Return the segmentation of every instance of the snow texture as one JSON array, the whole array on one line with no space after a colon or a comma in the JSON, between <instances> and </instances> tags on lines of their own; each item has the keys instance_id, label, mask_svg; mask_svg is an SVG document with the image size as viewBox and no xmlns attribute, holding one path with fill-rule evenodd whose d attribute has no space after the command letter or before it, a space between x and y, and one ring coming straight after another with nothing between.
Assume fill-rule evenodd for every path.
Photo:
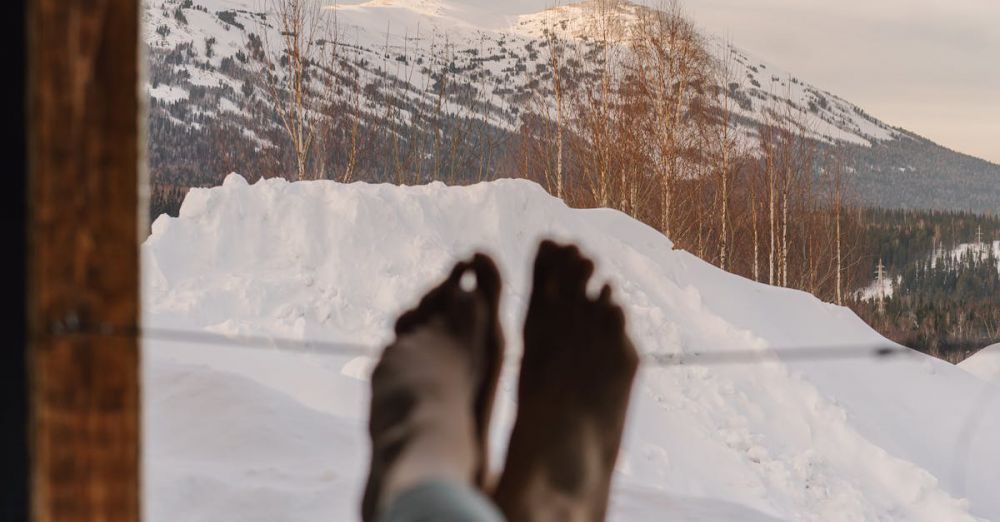
<instances>
[{"instance_id":1,"label":"snow texture","mask_svg":"<svg viewBox=\"0 0 1000 522\"><path fill-rule=\"evenodd\" d=\"M938 262L944 259L950 260L954 262L963 262L970 259L980 262L988 261L991 257L998 259L998 270L1000 270L1000 240L989 242L981 242L963 243L950 250L939 249L932 253L931 260L931 267L936 267Z\"/></svg>"},{"instance_id":2,"label":"snow texture","mask_svg":"<svg viewBox=\"0 0 1000 522\"><path fill-rule=\"evenodd\" d=\"M826 304L803 292L764 286L722 271L679 249L656 231L613 210L572 210L531 182L506 180L466 187L369 185L263 180L251 185L234 173L218 188L190 190L178 218L159 217L143 247L146 326L324 341L366 347L367 355L292 352L147 340L144 350L146 519L155 522L214 521L357 521L360 489L367 463L367 377L398 313L411 306L461 258L480 248L497 257L505 282L501 317L510 345L492 438L496 463L501 461L513 417L520 327L529 291L530 265L541 237L576 241L598 261L598 281L611 280L628 314L630 332L643 354L689 354L736 350L758 351L758 364L643 366L637 383L614 487L610 520L633 522L672 520L1000 520L1000 398L987 408L972 400L1000 390L961 368L918 354L888 359L782 360L783 348L887 344L848 309Z\"/></svg>"},{"instance_id":3,"label":"snow texture","mask_svg":"<svg viewBox=\"0 0 1000 522\"><path fill-rule=\"evenodd\" d=\"M959 367L987 381L993 381L1000 386L1000 344L996 344L983 349L959 364Z\"/></svg>"},{"instance_id":4,"label":"snow texture","mask_svg":"<svg viewBox=\"0 0 1000 522\"><path fill-rule=\"evenodd\" d=\"M888 299L893 296L896 284L902 283L902 276L897 276L896 280L885 275L881 281L876 278L867 286L856 292L857 297L862 300L871 301L881 298Z\"/></svg>"},{"instance_id":5,"label":"snow texture","mask_svg":"<svg viewBox=\"0 0 1000 522\"><path fill-rule=\"evenodd\" d=\"M166 103L174 103L188 99L189 96L189 92L182 88L176 86L164 85L159 85L153 88L151 85L146 88L151 97Z\"/></svg>"}]
</instances>

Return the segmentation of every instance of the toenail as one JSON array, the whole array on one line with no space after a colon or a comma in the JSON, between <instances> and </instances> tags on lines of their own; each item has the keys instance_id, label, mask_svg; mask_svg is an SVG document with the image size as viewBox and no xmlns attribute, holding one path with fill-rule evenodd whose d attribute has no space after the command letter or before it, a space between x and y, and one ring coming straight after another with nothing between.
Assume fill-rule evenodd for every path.
<instances>
[{"instance_id":1,"label":"toenail","mask_svg":"<svg viewBox=\"0 0 1000 522\"><path fill-rule=\"evenodd\" d=\"M464 291L468 292L472 292L476 289L477 285L477 281L475 273L470 270L464 273L460 279L460 288Z\"/></svg>"}]
</instances>

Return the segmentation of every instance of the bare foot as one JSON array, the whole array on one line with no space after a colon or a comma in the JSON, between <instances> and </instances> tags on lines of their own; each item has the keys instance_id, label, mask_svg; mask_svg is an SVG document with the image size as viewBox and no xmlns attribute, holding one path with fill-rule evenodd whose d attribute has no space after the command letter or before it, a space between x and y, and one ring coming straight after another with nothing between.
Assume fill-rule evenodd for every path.
<instances>
[{"instance_id":1,"label":"bare foot","mask_svg":"<svg viewBox=\"0 0 1000 522\"><path fill-rule=\"evenodd\" d=\"M448 278L424 297L416 308L403 314L396 323L396 341L385 350L372 375L372 398L369 431L372 441L372 462L362 505L362 519L367 522L376 520L379 512L398 494L426 480L450 480L485 487L487 471L487 441L490 417L502 359L503 339L497 316L501 284L498 271L489 257L478 253L472 260L457 264ZM475 275L475 290L462 289L462 277L470 273Z\"/></svg>"},{"instance_id":2,"label":"bare foot","mask_svg":"<svg viewBox=\"0 0 1000 522\"><path fill-rule=\"evenodd\" d=\"M606 284L596 301L586 297L586 285L593 271L593 263L572 246L565 247L546 240L541 246L535 264L533 289L524 330L524 350L518 390L518 412L509 446L506 465L494 496L495 501L509 520L519 522L560 521L601 521L606 513L611 477L619 449L631 387L638 364L637 352L626 334L623 311L611 300L611 289Z\"/></svg>"}]
</instances>

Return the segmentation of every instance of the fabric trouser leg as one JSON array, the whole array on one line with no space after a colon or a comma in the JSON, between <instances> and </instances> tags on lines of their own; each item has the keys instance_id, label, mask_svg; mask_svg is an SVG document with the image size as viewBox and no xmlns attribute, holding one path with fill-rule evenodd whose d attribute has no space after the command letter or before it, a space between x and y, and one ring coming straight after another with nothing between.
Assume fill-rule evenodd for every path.
<instances>
[{"instance_id":1,"label":"fabric trouser leg","mask_svg":"<svg viewBox=\"0 0 1000 522\"><path fill-rule=\"evenodd\" d=\"M505 522L499 510L479 491L468 485L442 481L430 481L405 491L392 501L381 517L381 522Z\"/></svg>"}]
</instances>

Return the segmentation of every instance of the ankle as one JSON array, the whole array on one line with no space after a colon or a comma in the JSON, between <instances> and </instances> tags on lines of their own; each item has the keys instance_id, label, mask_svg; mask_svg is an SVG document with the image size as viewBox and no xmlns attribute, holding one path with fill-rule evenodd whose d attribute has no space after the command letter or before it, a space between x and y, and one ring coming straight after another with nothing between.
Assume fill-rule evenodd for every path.
<instances>
[{"instance_id":1,"label":"ankle","mask_svg":"<svg viewBox=\"0 0 1000 522\"><path fill-rule=\"evenodd\" d=\"M415 411L413 436L385 477L382 502L386 504L402 492L428 482L439 481L472 485L476 471L477 453L474 425L472 416L452 410L444 411Z\"/></svg>"}]
</instances>

